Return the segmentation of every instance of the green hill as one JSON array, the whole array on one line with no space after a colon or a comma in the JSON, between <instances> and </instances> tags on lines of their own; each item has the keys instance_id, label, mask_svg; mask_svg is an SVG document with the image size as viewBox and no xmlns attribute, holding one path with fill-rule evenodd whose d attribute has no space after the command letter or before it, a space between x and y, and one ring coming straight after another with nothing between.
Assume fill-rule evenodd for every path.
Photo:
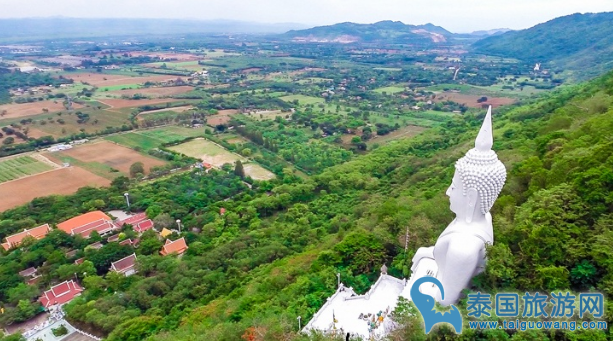
<instances>
[{"instance_id":1,"label":"green hill","mask_svg":"<svg viewBox=\"0 0 613 342\"><path fill-rule=\"evenodd\" d=\"M575 14L557 18L525 30L508 32L501 35L488 37L478 41L472 45L475 52L484 54L515 58L534 63L541 62L560 70L568 69L574 72L574 78L584 79L598 75L605 71L613 68L613 24L613 12L600 13Z\"/></svg>"},{"instance_id":2,"label":"green hill","mask_svg":"<svg viewBox=\"0 0 613 342\"><path fill-rule=\"evenodd\" d=\"M111 243L99 250L84 251L93 264L82 281L87 291L64 308L71 322L109 335L109 340L188 340L307 339L297 334L297 315L305 324L335 290L337 271L345 284L362 293L377 278L380 265L386 262L390 275L407 277L412 255L420 246L431 246L452 218L445 193L454 172L453 163L471 147L485 113L458 117L415 138L395 142L303 181L287 172L281 181L260 183L249 190L234 176L219 171L205 176L192 172L129 189L134 211L147 209L148 215L164 212L183 218L184 226L201 228L201 232L184 233L189 249L181 259L157 255L161 244L153 234L143 236L137 250L139 274L127 278L106 272L111 261L131 253L130 247ZM563 88L518 107L494 112L495 149L508 170L508 180L493 210L495 237L486 272L474 279L474 289L493 293L504 290L549 292L554 290L601 291L610 299L613 294L613 141L613 72L591 82ZM60 249L82 248L91 242L57 232L0 258L0 298L6 305L0 323L25 314L32 292L16 274L26 267L37 266L46 272L39 285L43 288L53 280L82 275ZM77 195L40 198L25 206L0 214L1 235L38 223L57 221L94 208L107 209L122 208L126 185L116 181L110 189L81 189ZM611 340L611 333L595 330L557 331L464 330L461 337L442 327L427 338L434 340ZM395 332L395 340L425 339L419 325L409 316L407 328ZM405 255L403 239L407 226L410 231L409 250ZM613 308L609 303L605 318L612 323ZM226 209L225 216L218 215L221 206ZM463 300L458 307L465 311L466 304Z\"/></svg>"},{"instance_id":3,"label":"green hill","mask_svg":"<svg viewBox=\"0 0 613 342\"><path fill-rule=\"evenodd\" d=\"M359 24L348 22L325 26L321 26L303 30L293 30L281 35L281 37L298 41L323 42L368 42L383 41L387 43L428 44L444 42L453 34L441 27L430 24L422 25L407 25L398 21L382 21L372 24Z\"/></svg>"}]
</instances>

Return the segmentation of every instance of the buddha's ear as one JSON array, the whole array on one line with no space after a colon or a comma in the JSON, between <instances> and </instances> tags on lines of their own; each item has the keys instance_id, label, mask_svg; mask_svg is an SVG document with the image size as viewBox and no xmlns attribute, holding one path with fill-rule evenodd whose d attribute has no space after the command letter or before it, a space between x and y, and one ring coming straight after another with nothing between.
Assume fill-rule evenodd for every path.
<instances>
[{"instance_id":1,"label":"buddha's ear","mask_svg":"<svg viewBox=\"0 0 613 342\"><path fill-rule=\"evenodd\" d=\"M466 199L467 197L466 215L465 219L467 223L471 223L473 219L473 216L475 212L478 200L478 194L477 190L473 188L469 188L468 190L467 188L467 192Z\"/></svg>"}]
</instances>

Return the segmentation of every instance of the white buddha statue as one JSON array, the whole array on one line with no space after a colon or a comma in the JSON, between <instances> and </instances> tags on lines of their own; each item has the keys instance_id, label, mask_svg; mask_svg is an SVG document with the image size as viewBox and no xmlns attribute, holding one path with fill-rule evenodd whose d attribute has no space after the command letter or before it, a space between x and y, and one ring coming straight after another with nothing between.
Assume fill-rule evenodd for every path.
<instances>
[{"instance_id":1,"label":"white buddha statue","mask_svg":"<svg viewBox=\"0 0 613 342\"><path fill-rule=\"evenodd\" d=\"M412 260L412 275L401 295L410 300L410 290L415 280L427 275L437 278L443 284L445 296L442 301L439 288L431 283L425 283L420 286L420 292L431 296L445 306L457 302L462 290L466 288L473 277L483 271L486 259L485 248L486 244L493 244L493 232L492 219L489 212L500 192L506 179L506 169L492 149L493 142L490 106L475 142L475 147L456 162L453 180L446 193L450 200L450 209L457 216L438 238L435 246L419 248Z\"/></svg>"}]
</instances>

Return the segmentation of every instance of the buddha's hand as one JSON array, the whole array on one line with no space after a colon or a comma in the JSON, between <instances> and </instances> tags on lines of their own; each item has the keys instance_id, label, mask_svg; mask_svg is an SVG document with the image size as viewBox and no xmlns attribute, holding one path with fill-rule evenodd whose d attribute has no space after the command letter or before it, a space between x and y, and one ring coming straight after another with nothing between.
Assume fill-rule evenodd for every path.
<instances>
[{"instance_id":1,"label":"buddha's hand","mask_svg":"<svg viewBox=\"0 0 613 342\"><path fill-rule=\"evenodd\" d=\"M419 263L420 260L424 258L434 259L434 255L433 254L434 250L434 246L430 246L432 247L420 247L417 251L412 259L412 264L411 271L415 271L416 268Z\"/></svg>"}]
</instances>

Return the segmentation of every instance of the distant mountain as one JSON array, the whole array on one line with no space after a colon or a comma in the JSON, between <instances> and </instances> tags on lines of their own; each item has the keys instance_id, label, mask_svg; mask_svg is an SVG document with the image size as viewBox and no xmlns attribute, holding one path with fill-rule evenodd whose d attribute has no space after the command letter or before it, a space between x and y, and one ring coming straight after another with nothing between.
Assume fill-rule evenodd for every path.
<instances>
[{"instance_id":1,"label":"distant mountain","mask_svg":"<svg viewBox=\"0 0 613 342\"><path fill-rule=\"evenodd\" d=\"M508 32L501 35L491 36L475 42L472 46L475 52L491 55L514 58L535 63L540 62L573 72L577 78L586 78L600 74L606 70L613 69L613 12L602 13L576 14L560 17L525 30Z\"/></svg>"},{"instance_id":2,"label":"distant mountain","mask_svg":"<svg viewBox=\"0 0 613 342\"><path fill-rule=\"evenodd\" d=\"M470 34L470 35L475 36L486 36L499 35L513 30L506 28L497 28L499 29L483 30L475 31L471 33Z\"/></svg>"},{"instance_id":3,"label":"distant mountain","mask_svg":"<svg viewBox=\"0 0 613 342\"><path fill-rule=\"evenodd\" d=\"M315 42L334 42L343 43L384 41L390 43L425 44L446 42L453 34L441 27L432 24L420 25L408 25L398 21L383 21L372 24L360 24L348 22L325 26L321 26L303 30L293 30L281 35L283 38L290 39L294 41Z\"/></svg>"},{"instance_id":4,"label":"distant mountain","mask_svg":"<svg viewBox=\"0 0 613 342\"><path fill-rule=\"evenodd\" d=\"M57 38L81 38L94 37L152 35L183 34L220 34L224 33L233 34L262 34L281 33L291 29L301 29L309 26L301 24L288 23L272 24L226 20L165 19L107 19L51 17L49 18L34 18L0 19L0 41L30 41L38 39Z\"/></svg>"}]
</instances>

